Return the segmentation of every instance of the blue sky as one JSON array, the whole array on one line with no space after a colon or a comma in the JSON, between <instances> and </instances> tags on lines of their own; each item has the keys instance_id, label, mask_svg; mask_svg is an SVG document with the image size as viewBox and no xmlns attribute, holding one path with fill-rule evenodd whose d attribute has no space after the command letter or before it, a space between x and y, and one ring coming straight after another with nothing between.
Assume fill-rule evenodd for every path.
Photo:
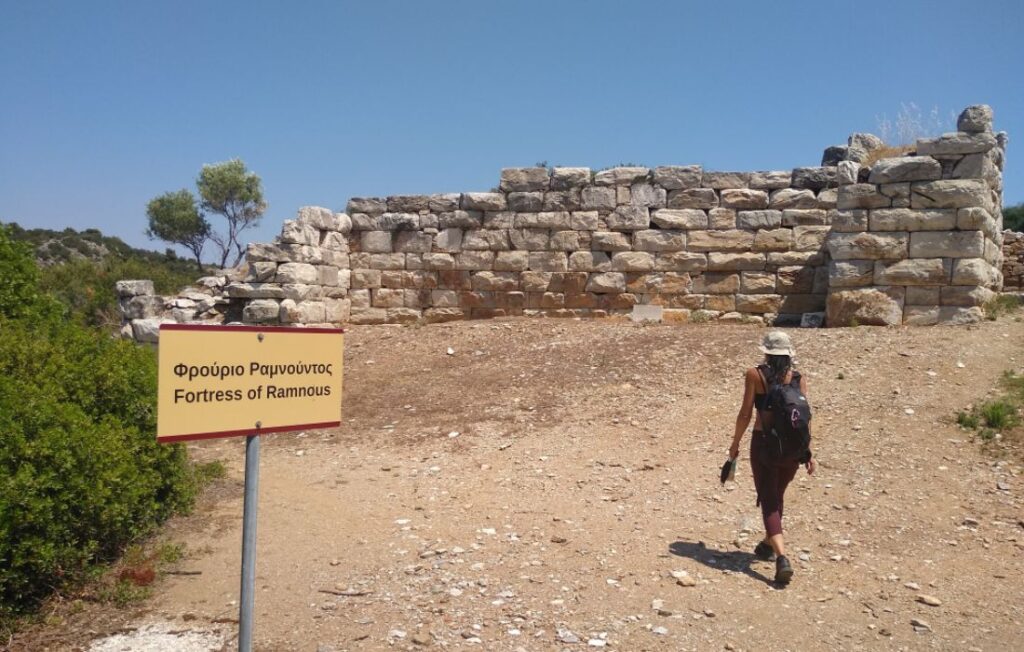
<instances>
[{"instance_id":1,"label":"blue sky","mask_svg":"<svg viewBox=\"0 0 1024 652\"><path fill-rule=\"evenodd\" d=\"M819 163L822 149L856 131L877 131L879 115L895 116L903 102L948 113L981 101L995 107L996 128L1011 133L1005 181L1007 205L1024 201L1024 174L1012 137L1024 133L1024 2L1006 1L710 2L361 2L65 2L0 0L0 220L47 228L98 228L138 246L164 247L144 237L146 201L163 191L191 187L202 164L240 157L263 178L269 210L250 240L269 240L302 204L343 209L348 196L486 190L497 184L500 168L537 163L603 167L626 161L645 165L702 163L707 169L780 169Z\"/></svg>"}]
</instances>

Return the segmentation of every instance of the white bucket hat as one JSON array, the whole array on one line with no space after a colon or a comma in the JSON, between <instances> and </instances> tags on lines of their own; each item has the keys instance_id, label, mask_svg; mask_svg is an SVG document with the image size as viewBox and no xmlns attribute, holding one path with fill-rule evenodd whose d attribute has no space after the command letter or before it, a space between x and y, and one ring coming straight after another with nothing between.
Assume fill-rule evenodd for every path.
<instances>
[{"instance_id":1,"label":"white bucket hat","mask_svg":"<svg viewBox=\"0 0 1024 652\"><path fill-rule=\"evenodd\" d=\"M794 350L790 338L785 332L779 331L770 331L764 336L761 347L761 351L768 355L781 355L794 356Z\"/></svg>"}]
</instances>

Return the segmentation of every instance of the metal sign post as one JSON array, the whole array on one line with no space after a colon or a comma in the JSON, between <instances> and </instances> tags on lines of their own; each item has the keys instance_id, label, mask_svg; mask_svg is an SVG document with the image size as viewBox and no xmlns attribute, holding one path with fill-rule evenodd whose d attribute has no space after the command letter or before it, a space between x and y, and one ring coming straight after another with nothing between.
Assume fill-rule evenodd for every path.
<instances>
[{"instance_id":1,"label":"metal sign post","mask_svg":"<svg viewBox=\"0 0 1024 652\"><path fill-rule=\"evenodd\" d=\"M256 434L247 436L246 444L244 491L242 550L241 579L239 617L239 652L252 652L252 632L254 616L256 548L260 445L258 423Z\"/></svg>"}]
</instances>

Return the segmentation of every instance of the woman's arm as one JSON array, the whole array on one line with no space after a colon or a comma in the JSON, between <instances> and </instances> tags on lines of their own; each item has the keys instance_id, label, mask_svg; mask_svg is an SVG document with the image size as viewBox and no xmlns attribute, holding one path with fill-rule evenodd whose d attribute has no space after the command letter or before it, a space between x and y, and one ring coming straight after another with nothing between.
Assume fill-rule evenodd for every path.
<instances>
[{"instance_id":1,"label":"woman's arm","mask_svg":"<svg viewBox=\"0 0 1024 652\"><path fill-rule=\"evenodd\" d=\"M809 402L806 378L801 375L800 382L800 388L803 395ZM805 464L808 473L812 475L816 469L816 463L813 457ZM811 433L811 424L808 422L808 432Z\"/></svg>"},{"instance_id":2,"label":"woman's arm","mask_svg":"<svg viewBox=\"0 0 1024 652\"><path fill-rule=\"evenodd\" d=\"M752 417L754 396L756 392L758 373L756 369L752 368L747 370L745 377L745 387L743 399L736 421L734 436L729 451L730 458L737 458L739 454L739 445Z\"/></svg>"}]
</instances>

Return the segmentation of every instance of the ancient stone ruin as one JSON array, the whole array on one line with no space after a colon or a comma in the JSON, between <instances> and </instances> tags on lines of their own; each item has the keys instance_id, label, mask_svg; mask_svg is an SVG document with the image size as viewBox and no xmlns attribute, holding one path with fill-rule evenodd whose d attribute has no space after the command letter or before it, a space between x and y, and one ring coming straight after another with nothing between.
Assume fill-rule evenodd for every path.
<instances>
[{"instance_id":1,"label":"ancient stone ruin","mask_svg":"<svg viewBox=\"0 0 1024 652\"><path fill-rule=\"evenodd\" d=\"M514 315L594 317L629 313L635 305L659 304L667 319L765 322L778 325L927 324L966 323L983 319L983 307L1003 286L1002 173L1007 135L992 133L992 109L981 104L963 110L956 131L896 150L870 134L853 134L846 145L826 148L821 166L779 171L739 172L704 171L700 166L622 167L596 171L580 167L506 168L493 191L351 199L344 213L313 207L302 208L272 244L249 244L246 265L220 285L206 278L198 295L175 303L176 319L240 320L252 324L357 324L429 322ZM125 288L124 305L140 301Z\"/></svg>"}]
</instances>

